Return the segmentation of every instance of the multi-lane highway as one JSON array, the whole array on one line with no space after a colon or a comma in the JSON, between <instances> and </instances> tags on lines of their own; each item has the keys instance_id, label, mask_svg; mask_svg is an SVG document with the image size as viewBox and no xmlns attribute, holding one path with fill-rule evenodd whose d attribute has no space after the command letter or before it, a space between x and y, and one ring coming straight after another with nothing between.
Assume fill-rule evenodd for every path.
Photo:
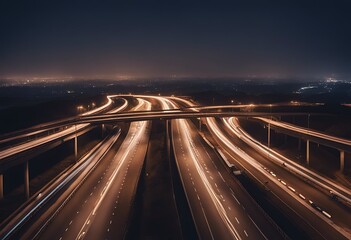
<instances>
[{"instance_id":1,"label":"multi-lane highway","mask_svg":"<svg viewBox=\"0 0 351 240\"><path fill-rule=\"evenodd\" d=\"M351 227L349 222L350 210L332 199L328 194L329 189L349 197L349 189L341 187L331 181L298 166L259 143L242 130L235 118L228 118L221 121L211 118L205 118L206 124L210 134L216 142L215 146L198 131L190 120L176 119L171 121L171 135L174 158L199 239L279 239L285 237L281 229L256 202L236 179L227 164L233 164L240 169L244 169L247 175L263 188L278 206L276 206L310 238L331 239L350 239ZM138 104L131 113L118 113L129 105L125 99L124 104L104 115L95 115L111 106L113 97L124 97L113 94L105 105L91 112L82 115L74 121L82 121L74 127L25 143L11 147L0 153L4 154L4 158L36 147L49 141L67 136L88 127L92 123L114 123L125 120L132 120L128 132L121 133L117 131L94 148L87 156L51 182L24 207L25 211L8 221L8 225L0 232L2 238L36 238L47 239L53 236L58 239L123 239L127 231L136 192L149 140L151 121L143 120L201 117L215 116L220 117L228 116L233 113L199 112L212 109L206 107L198 108L195 103L182 98L140 95L127 95L138 100ZM160 111L152 111L150 99L159 101L162 107ZM310 184L315 180L321 185ZM32 136L32 132L26 132L27 136ZM306 182L306 176L311 178ZM239 115L248 113L235 113Z\"/></svg>"},{"instance_id":2,"label":"multi-lane highway","mask_svg":"<svg viewBox=\"0 0 351 240\"><path fill-rule=\"evenodd\" d=\"M296 215L295 218L301 218L301 222L304 226L310 228L305 231L314 232L312 235L327 239L337 236L341 239L350 237L350 228L349 223L344 221L350 216L350 211L345 211L344 207L337 204L327 195L312 186L286 169L284 165L279 166L273 163L268 157L256 152L240 139L242 136L239 137L224 130L216 120L212 118L207 118L207 124L211 132L226 153L233 163L243 169L253 178L268 189L273 195L281 200L285 207L290 209ZM332 215L331 219L322 211Z\"/></svg>"},{"instance_id":3,"label":"multi-lane highway","mask_svg":"<svg viewBox=\"0 0 351 240\"><path fill-rule=\"evenodd\" d=\"M280 121L276 121L272 119L261 117L254 117L254 119L258 120L267 124L270 124L271 128L274 128L278 130L283 130L295 136L304 138L316 141L318 143L324 144L328 146L333 147L337 149L347 149L347 150L351 149L351 140L342 138L319 132L309 128L306 128Z\"/></svg>"},{"instance_id":4,"label":"multi-lane highway","mask_svg":"<svg viewBox=\"0 0 351 240\"><path fill-rule=\"evenodd\" d=\"M197 230L201 239L278 239L281 238L277 230L265 222L264 226L258 226L257 222L263 223L264 221L258 221L257 218L263 218L262 213L257 209L251 217L243 207L239 199L245 198L245 192L241 192L236 189L236 192L240 192L241 196L236 195L226 180L227 176L223 169L218 167L221 160L217 157L209 149L191 124L185 120L174 120L172 130L173 136L173 146L177 164L192 213ZM266 236L275 236L270 238ZM252 207L256 206L253 203Z\"/></svg>"},{"instance_id":5,"label":"multi-lane highway","mask_svg":"<svg viewBox=\"0 0 351 240\"><path fill-rule=\"evenodd\" d=\"M300 133L305 135L328 140L334 142L351 146L351 140L346 139L333 136L320 132L318 132L312 129L308 129L291 124L285 122L277 121L271 119L259 117L255 117L255 119L257 119L263 122L282 128L291 130L295 132Z\"/></svg>"},{"instance_id":6,"label":"multi-lane highway","mask_svg":"<svg viewBox=\"0 0 351 240\"><path fill-rule=\"evenodd\" d=\"M8 158L16 154L18 154L27 150L35 148L56 140L61 139L87 128L91 124L80 124L69 127L59 132L38 138L31 141L21 143L16 145L12 147L9 147L0 151L0 161L3 159ZM91 111L82 114L82 116L86 116L100 112L107 108L111 106L113 102L111 98L117 96L108 96L108 102L104 105ZM108 112L109 113L116 113L121 111L127 107L128 103L125 99L124 103L120 106ZM17 138L24 138L33 135L33 133L26 133L18 136L9 138L11 140ZM35 130L35 134L39 133Z\"/></svg>"},{"instance_id":7,"label":"multi-lane highway","mask_svg":"<svg viewBox=\"0 0 351 240\"><path fill-rule=\"evenodd\" d=\"M277 153L273 153L270 149L260 144L245 133L239 126L236 118L225 119L222 129L219 125L213 118L207 118L207 125L219 143L229 154L229 159L235 160L234 162L243 166L243 168L251 173L254 178L259 179L262 172L261 183L269 187L273 184L268 185L272 180L284 187L283 191L287 191L296 195L292 197L298 198L294 205L299 204L299 201L304 200L311 212L315 211L319 218L328 218L323 220L328 221L328 224L342 235L349 237L350 225L345 221L350 215L350 211L346 208L337 204L331 199L329 195L311 186L311 182L317 182L319 187L325 189L328 194L331 189L335 192L339 192L348 199L350 190L338 185L327 179L299 166L281 155ZM179 100L189 107L195 106L192 102L185 100ZM275 161L268 162L272 157ZM253 150L259 151L256 154ZM303 217L305 213L300 214ZM228 131L233 134L226 133ZM290 173L294 170L294 174ZM334 220L330 221L331 217Z\"/></svg>"},{"instance_id":8,"label":"multi-lane highway","mask_svg":"<svg viewBox=\"0 0 351 240\"><path fill-rule=\"evenodd\" d=\"M56 122L60 122L63 120L58 120L60 121L52 121L54 122L40 124L39 126L35 126L24 130L20 130L15 132L6 134L2 136L1 135L0 144L12 141L14 140L27 138L44 132L47 131L44 127L51 125ZM87 116L95 114L102 113L112 106L114 102L112 99L115 98L119 98L119 95L109 95L105 98L107 98L107 102L103 105L94 109L81 114L80 116ZM120 99L122 99L124 103L119 107L109 112L111 113L115 113L121 111L127 107L128 103L126 99L122 98ZM41 129L36 129L38 128L43 128Z\"/></svg>"},{"instance_id":9,"label":"multi-lane highway","mask_svg":"<svg viewBox=\"0 0 351 240\"><path fill-rule=\"evenodd\" d=\"M135 122L130 125L128 133L118 150L113 146L99 162L97 165L94 165L91 171L85 172L71 184L62 195L70 195L74 190L74 195L70 196L70 200L66 202L59 198L52 207L28 227L22 237L27 238L38 237L44 239L50 238L50 236L57 236L57 239L97 239L109 239L113 238L122 239L127 228L129 217L136 188L146 152L149 135L150 122ZM135 110L141 109L150 110L152 105L145 100L139 99L139 104ZM49 217L54 214L55 218Z\"/></svg>"},{"instance_id":10,"label":"multi-lane highway","mask_svg":"<svg viewBox=\"0 0 351 240\"><path fill-rule=\"evenodd\" d=\"M240 126L239 122L237 118L232 117L223 119L225 125L229 131L230 131L261 154L261 155L266 156L279 166L284 166L284 168L296 174L302 178L307 180L311 183L320 188L325 190L326 192L335 194L348 205L351 205L351 191L349 188L345 187L340 184L317 173L312 171L301 165L291 160L268 147L256 140L243 130Z\"/></svg>"},{"instance_id":11,"label":"multi-lane highway","mask_svg":"<svg viewBox=\"0 0 351 240\"><path fill-rule=\"evenodd\" d=\"M267 222L267 219L248 196L247 192L243 191L237 183L231 181L232 176L226 171L221 161L212 148L206 144L193 125L189 120L172 120L172 140L175 158L181 179L187 198L198 234L200 239L278 239L283 238L276 227ZM171 108L176 108L175 104L168 100L163 100L163 106ZM183 101L175 98L170 98L174 100Z\"/></svg>"}]
</instances>

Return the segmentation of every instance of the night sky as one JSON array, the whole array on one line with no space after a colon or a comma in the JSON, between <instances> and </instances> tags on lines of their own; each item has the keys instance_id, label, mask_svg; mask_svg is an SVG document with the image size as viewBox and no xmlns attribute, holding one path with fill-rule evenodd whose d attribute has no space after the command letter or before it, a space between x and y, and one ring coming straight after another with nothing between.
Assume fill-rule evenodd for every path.
<instances>
[{"instance_id":1,"label":"night sky","mask_svg":"<svg viewBox=\"0 0 351 240\"><path fill-rule=\"evenodd\" d=\"M351 1L284 1L201 1L83 1L36 1L0 0L0 77L58 77L63 76L86 77L112 77L125 76L148 77L168 77L172 76L187 77L273 77L277 78L296 77L333 77L351 79Z\"/></svg>"}]
</instances>

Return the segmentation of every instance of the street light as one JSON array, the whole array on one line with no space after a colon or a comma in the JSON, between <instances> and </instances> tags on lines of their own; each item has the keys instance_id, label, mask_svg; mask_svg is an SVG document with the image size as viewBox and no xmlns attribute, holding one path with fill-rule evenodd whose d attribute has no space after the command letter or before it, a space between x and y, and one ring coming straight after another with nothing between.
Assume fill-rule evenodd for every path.
<instances>
[{"instance_id":1,"label":"street light","mask_svg":"<svg viewBox=\"0 0 351 240\"><path fill-rule=\"evenodd\" d=\"M80 113L81 106L77 106L77 112Z\"/></svg>"},{"instance_id":2,"label":"street light","mask_svg":"<svg viewBox=\"0 0 351 240\"><path fill-rule=\"evenodd\" d=\"M83 111L84 107L81 105L76 107L78 108L77 109L78 113L81 113Z\"/></svg>"}]
</instances>

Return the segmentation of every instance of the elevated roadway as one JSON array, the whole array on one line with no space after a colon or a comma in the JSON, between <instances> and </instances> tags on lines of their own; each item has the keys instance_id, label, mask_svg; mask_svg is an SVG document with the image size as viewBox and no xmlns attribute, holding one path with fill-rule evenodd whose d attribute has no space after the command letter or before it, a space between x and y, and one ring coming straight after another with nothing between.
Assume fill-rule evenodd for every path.
<instances>
[{"instance_id":1,"label":"elevated roadway","mask_svg":"<svg viewBox=\"0 0 351 240\"><path fill-rule=\"evenodd\" d=\"M320 132L315 130L294 125L289 123L278 121L272 119L261 117L254 117L253 119L257 120L266 124L270 124L270 128L278 132L282 133L302 139L309 140L313 142L333 148L346 151L351 152L351 140L347 139L341 138Z\"/></svg>"}]
</instances>

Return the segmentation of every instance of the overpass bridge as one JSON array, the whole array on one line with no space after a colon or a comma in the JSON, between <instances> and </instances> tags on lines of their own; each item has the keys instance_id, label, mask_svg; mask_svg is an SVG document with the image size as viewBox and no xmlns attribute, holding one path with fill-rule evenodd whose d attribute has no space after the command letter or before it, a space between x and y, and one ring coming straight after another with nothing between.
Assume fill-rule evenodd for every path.
<instances>
[{"instance_id":1,"label":"overpass bridge","mask_svg":"<svg viewBox=\"0 0 351 240\"><path fill-rule=\"evenodd\" d=\"M272 113L258 112L197 112L186 110L178 109L174 110L140 111L121 113L104 114L88 115L82 115L73 118L69 118L40 125L11 134L6 135L6 137L0 138L0 143L8 143L14 140L26 139L30 136L35 139L28 142L23 142L6 148L0 151L0 199L3 198L3 173L10 168L21 164L25 164L24 173L25 189L26 197L29 198L29 171L28 160L39 154L49 150L69 140L74 139L74 149L76 158L78 153L78 137L95 127L99 125L104 129L105 124L115 124L119 122L128 122L148 120L166 120L184 118L219 117L227 117L231 116L242 117L262 117L270 115ZM35 136L37 134L41 135L46 132L51 133L50 135L36 139ZM291 115L291 113L274 113L277 115Z\"/></svg>"},{"instance_id":2,"label":"overpass bridge","mask_svg":"<svg viewBox=\"0 0 351 240\"><path fill-rule=\"evenodd\" d=\"M0 143L4 143L9 142L14 139L16 140L49 131L62 129L83 124L100 125L104 128L104 124L115 124L119 122L128 122L150 120L161 120L182 119L212 117L219 118L230 117L247 118L266 119L271 116L308 115L308 113L302 112L295 113L287 112L265 112L221 111L227 106L212 106L208 107L204 106L197 107L193 107L168 110L138 111L132 112L123 112L107 114L82 115L75 117L47 123L13 133L0 138ZM17 151L10 151L11 147L0 151L0 196L2 196L3 190L3 177L2 173L10 167L25 163L34 151L45 151L73 138L75 139L75 154L77 154L77 135L78 131L74 131L68 135L52 134L52 138L48 137L46 142L42 142L39 144L34 144L34 140L32 146L27 142L27 147ZM351 141L336 141L329 135L312 134L313 131L309 130L309 132L298 131L292 128L287 128L277 125L272 122L268 122L269 126L277 130L298 137L307 139L307 155L309 160L309 141L313 141L320 144L329 146L338 149L343 149L340 153L340 159L343 168L344 158L344 152L347 151L351 152ZM25 176L28 176L28 164L26 164L25 172ZM253 105L241 105L245 108ZM25 185L29 185L28 180ZM21 146L21 143L15 147Z\"/></svg>"},{"instance_id":3,"label":"overpass bridge","mask_svg":"<svg viewBox=\"0 0 351 240\"><path fill-rule=\"evenodd\" d=\"M267 125L268 135L268 146L270 142L270 132L272 128L277 132L285 134L299 139L299 144L300 146L301 139L306 141L306 161L309 165L310 157L310 142L312 142L332 148L339 150L340 154L340 171L343 172L345 164L345 152L351 152L351 140L337 137L333 136L307 128L302 127L294 125L289 123L278 121L272 119L261 117L254 117L255 120L262 122Z\"/></svg>"}]
</instances>

